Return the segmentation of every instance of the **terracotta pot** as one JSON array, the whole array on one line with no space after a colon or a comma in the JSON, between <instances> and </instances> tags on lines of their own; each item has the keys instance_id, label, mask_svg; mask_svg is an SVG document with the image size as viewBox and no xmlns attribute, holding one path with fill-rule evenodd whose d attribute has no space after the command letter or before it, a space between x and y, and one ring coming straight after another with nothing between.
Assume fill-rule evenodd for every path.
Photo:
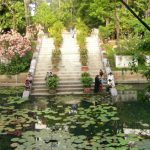
<instances>
[{"instance_id":1,"label":"terracotta pot","mask_svg":"<svg viewBox=\"0 0 150 150\"><path fill-rule=\"evenodd\" d=\"M91 87L87 87L85 88L84 89L84 93L91 93Z\"/></svg>"},{"instance_id":2,"label":"terracotta pot","mask_svg":"<svg viewBox=\"0 0 150 150\"><path fill-rule=\"evenodd\" d=\"M82 66L81 70L84 71L88 71L89 70L88 66Z\"/></svg>"},{"instance_id":3,"label":"terracotta pot","mask_svg":"<svg viewBox=\"0 0 150 150\"><path fill-rule=\"evenodd\" d=\"M49 93L51 94L55 94L56 93L56 89L49 89Z\"/></svg>"},{"instance_id":4,"label":"terracotta pot","mask_svg":"<svg viewBox=\"0 0 150 150\"><path fill-rule=\"evenodd\" d=\"M56 73L60 70L57 68L52 68L53 75L54 74Z\"/></svg>"}]
</instances>

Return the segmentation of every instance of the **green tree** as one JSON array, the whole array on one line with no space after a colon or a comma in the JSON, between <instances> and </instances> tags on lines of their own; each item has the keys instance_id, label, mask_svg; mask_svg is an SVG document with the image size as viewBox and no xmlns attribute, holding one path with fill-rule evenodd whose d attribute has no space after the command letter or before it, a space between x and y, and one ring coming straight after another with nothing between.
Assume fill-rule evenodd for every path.
<instances>
[{"instance_id":1,"label":"green tree","mask_svg":"<svg viewBox=\"0 0 150 150\"><path fill-rule=\"evenodd\" d=\"M35 23L43 25L45 28L46 29L48 29L48 27L52 26L52 25L57 19L56 13L55 15L51 8L47 3L41 3L38 7L35 15L33 19Z\"/></svg>"},{"instance_id":2,"label":"green tree","mask_svg":"<svg viewBox=\"0 0 150 150\"><path fill-rule=\"evenodd\" d=\"M1 2L0 11L1 15L0 20L0 29L3 30L11 29L12 28L21 32L24 31L25 27L25 13L24 6L23 2L14 0L12 1L9 0L5 2Z\"/></svg>"}]
</instances>

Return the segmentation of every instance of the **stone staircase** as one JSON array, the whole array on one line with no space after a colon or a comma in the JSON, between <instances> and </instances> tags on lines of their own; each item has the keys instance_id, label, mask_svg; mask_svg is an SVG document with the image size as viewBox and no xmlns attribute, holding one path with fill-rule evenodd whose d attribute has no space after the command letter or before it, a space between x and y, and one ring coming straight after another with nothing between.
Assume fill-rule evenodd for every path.
<instances>
[{"instance_id":1,"label":"stone staircase","mask_svg":"<svg viewBox=\"0 0 150 150\"><path fill-rule=\"evenodd\" d=\"M86 42L87 40L88 57L88 62L89 72L92 76L94 79L95 75L99 74L99 70L102 69L103 69L102 59L101 57L101 53L100 49L101 50L99 45L99 41L98 34L93 34L89 37L87 37L87 38Z\"/></svg>"},{"instance_id":2,"label":"stone staircase","mask_svg":"<svg viewBox=\"0 0 150 150\"><path fill-rule=\"evenodd\" d=\"M61 48L62 55L62 59L61 61L59 70L58 75L60 79L60 81L57 91L58 89L58 94L82 94L83 88L80 80L81 72L80 56L79 51L79 47L76 40L76 36L75 38L72 38L71 34L69 32L65 32L64 34L63 32L63 44Z\"/></svg>"},{"instance_id":3,"label":"stone staircase","mask_svg":"<svg viewBox=\"0 0 150 150\"><path fill-rule=\"evenodd\" d=\"M63 35L63 44L61 48L61 54L62 52L61 61L59 66L59 70L57 73L60 79L59 85L57 89L57 94L61 95L68 94L83 94L83 88L80 80L82 71L81 72L81 67L79 49L76 38L72 38L71 34L68 32L64 32ZM40 51L36 70L33 83L33 88L31 96L32 95L50 95L46 86L45 80L46 72L51 70L51 56L52 50L54 47L52 38L44 38L42 44L42 46ZM89 59L88 64L89 68L89 72L92 76L94 80L95 76L95 75L99 73L99 69L102 68L101 53L100 55L98 36L94 34L89 37L87 37L87 46Z\"/></svg>"},{"instance_id":4,"label":"stone staircase","mask_svg":"<svg viewBox=\"0 0 150 150\"><path fill-rule=\"evenodd\" d=\"M42 46L41 46L38 58L36 69L34 77L33 84L32 88L31 95L43 95L48 94L48 87L47 89L45 79L47 71L50 71L51 69L51 58L52 50L54 49L54 45L53 42L54 42L52 38L43 37L42 44Z\"/></svg>"}]
</instances>

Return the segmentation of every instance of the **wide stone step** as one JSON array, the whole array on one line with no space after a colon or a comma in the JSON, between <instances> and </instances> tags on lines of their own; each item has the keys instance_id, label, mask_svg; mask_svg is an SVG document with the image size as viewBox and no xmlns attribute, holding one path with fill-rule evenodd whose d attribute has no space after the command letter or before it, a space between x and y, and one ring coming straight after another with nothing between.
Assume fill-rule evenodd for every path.
<instances>
[{"instance_id":1,"label":"wide stone step","mask_svg":"<svg viewBox=\"0 0 150 150\"><path fill-rule=\"evenodd\" d=\"M45 57L51 56L52 51L48 51L50 52L40 52L39 55L40 55L39 58L42 57L47 56Z\"/></svg>"},{"instance_id":2,"label":"wide stone step","mask_svg":"<svg viewBox=\"0 0 150 150\"><path fill-rule=\"evenodd\" d=\"M50 58L51 58L52 55L50 54L45 55L47 54L44 55L43 53L42 55L38 57L38 59L42 59L43 57L46 61L47 60Z\"/></svg>"},{"instance_id":3,"label":"wide stone step","mask_svg":"<svg viewBox=\"0 0 150 150\"><path fill-rule=\"evenodd\" d=\"M45 62L49 60L51 60L51 56L49 56L45 55L47 56L42 56L38 57L38 61L42 61L43 60Z\"/></svg>"},{"instance_id":4,"label":"wide stone step","mask_svg":"<svg viewBox=\"0 0 150 150\"><path fill-rule=\"evenodd\" d=\"M79 81L61 81L60 80L59 85L67 85L78 84L82 83ZM33 81L33 85L46 85L46 81L44 79L43 81L39 81L37 82Z\"/></svg>"},{"instance_id":5,"label":"wide stone step","mask_svg":"<svg viewBox=\"0 0 150 150\"><path fill-rule=\"evenodd\" d=\"M52 56L52 52L49 52L45 54L43 53L38 55L40 56L37 58L41 58L44 57L46 58L44 59L49 58Z\"/></svg>"},{"instance_id":6,"label":"wide stone step","mask_svg":"<svg viewBox=\"0 0 150 150\"><path fill-rule=\"evenodd\" d=\"M50 92L40 93L32 92L31 95L34 96L43 96L56 95L71 95L69 94L74 95L81 95L86 94L82 92L84 91L77 92L73 92L71 91L69 92L59 92L52 94L48 93Z\"/></svg>"},{"instance_id":7,"label":"wide stone step","mask_svg":"<svg viewBox=\"0 0 150 150\"><path fill-rule=\"evenodd\" d=\"M35 75L36 74L43 75L47 75L44 73L48 73L46 72L51 70L51 67L47 67L46 69L36 69Z\"/></svg>"},{"instance_id":8,"label":"wide stone step","mask_svg":"<svg viewBox=\"0 0 150 150\"><path fill-rule=\"evenodd\" d=\"M73 88L57 88L57 92L78 92L83 91L83 88L81 87L79 88L78 86L77 88L75 87Z\"/></svg>"},{"instance_id":9,"label":"wide stone step","mask_svg":"<svg viewBox=\"0 0 150 150\"><path fill-rule=\"evenodd\" d=\"M48 64L50 65L38 64L37 65L36 70L40 70L41 69L42 70L46 68L52 68L52 65Z\"/></svg>"},{"instance_id":10,"label":"wide stone step","mask_svg":"<svg viewBox=\"0 0 150 150\"><path fill-rule=\"evenodd\" d=\"M79 52L77 51L76 53L72 54L72 53L67 51L61 50L61 54L64 55L71 56L72 57L76 55L76 56L80 56Z\"/></svg>"},{"instance_id":11,"label":"wide stone step","mask_svg":"<svg viewBox=\"0 0 150 150\"><path fill-rule=\"evenodd\" d=\"M38 60L37 66L44 66L42 65L48 66L52 65L51 62L51 60L49 60L45 63L46 62L41 60L41 61Z\"/></svg>"},{"instance_id":12,"label":"wide stone step","mask_svg":"<svg viewBox=\"0 0 150 150\"><path fill-rule=\"evenodd\" d=\"M64 75L58 77L60 78L58 79L63 80L72 80L70 79L75 80L80 80L80 75L78 76L73 76L67 75L69 76L62 76ZM46 73L42 75L36 74L35 73L34 79L37 80L37 79L44 80L46 76Z\"/></svg>"},{"instance_id":13,"label":"wide stone step","mask_svg":"<svg viewBox=\"0 0 150 150\"><path fill-rule=\"evenodd\" d=\"M46 71L47 72L48 70L49 72L52 67L50 66L37 66L36 71L36 73L40 73L39 72L41 73Z\"/></svg>"},{"instance_id":14,"label":"wide stone step","mask_svg":"<svg viewBox=\"0 0 150 150\"><path fill-rule=\"evenodd\" d=\"M57 72L58 73L54 72L52 73L57 74L57 76L61 77L66 76L64 77L73 76L81 76L81 73L73 73L65 72L67 73ZM45 74L45 70L36 70L36 74L43 75ZM50 69L49 71L51 71Z\"/></svg>"},{"instance_id":15,"label":"wide stone step","mask_svg":"<svg viewBox=\"0 0 150 150\"><path fill-rule=\"evenodd\" d=\"M63 85L59 84L58 87L59 88L80 88L84 86L80 83L78 84L73 84ZM47 84L42 84L44 85L33 85L32 88L35 89L35 88L38 89L42 89L43 87L43 89L47 88L46 85Z\"/></svg>"},{"instance_id":16,"label":"wide stone step","mask_svg":"<svg viewBox=\"0 0 150 150\"><path fill-rule=\"evenodd\" d=\"M39 52L39 57L43 56L44 58L44 56L47 57L52 55L52 50L48 51L45 51Z\"/></svg>"},{"instance_id":17,"label":"wide stone step","mask_svg":"<svg viewBox=\"0 0 150 150\"><path fill-rule=\"evenodd\" d=\"M43 88L39 89L34 89L33 88L32 93L44 93L49 92L49 89L47 88Z\"/></svg>"},{"instance_id":18,"label":"wide stone step","mask_svg":"<svg viewBox=\"0 0 150 150\"><path fill-rule=\"evenodd\" d=\"M58 87L61 88L66 88L79 87L83 87L81 82L79 81L80 82L76 81L71 81L73 82L69 81L71 82L65 81L60 81ZM46 81L42 81L38 82L33 82L33 86L31 87L36 88L45 88L46 86ZM103 83L103 86L106 86L107 84L108 83ZM92 87L94 87L94 82L93 80Z\"/></svg>"},{"instance_id":19,"label":"wide stone step","mask_svg":"<svg viewBox=\"0 0 150 150\"><path fill-rule=\"evenodd\" d=\"M38 63L37 65L37 69L38 67L42 67L40 68L42 69L46 67L52 67L52 64L51 63L47 63L46 65L43 63Z\"/></svg>"},{"instance_id":20,"label":"wide stone step","mask_svg":"<svg viewBox=\"0 0 150 150\"><path fill-rule=\"evenodd\" d=\"M36 85L34 86L39 85L46 85L46 81L39 81L37 82L33 81L33 86Z\"/></svg>"},{"instance_id":21,"label":"wide stone step","mask_svg":"<svg viewBox=\"0 0 150 150\"><path fill-rule=\"evenodd\" d=\"M49 96L51 94L48 92L36 92L32 91L31 94L31 96ZM55 94L54 93L54 95L55 95Z\"/></svg>"},{"instance_id":22,"label":"wide stone step","mask_svg":"<svg viewBox=\"0 0 150 150\"><path fill-rule=\"evenodd\" d=\"M43 66L48 67L52 66L51 62L49 60L47 63L43 62L42 63L38 63L36 67L45 67Z\"/></svg>"},{"instance_id":23,"label":"wide stone step","mask_svg":"<svg viewBox=\"0 0 150 150\"><path fill-rule=\"evenodd\" d=\"M82 74L77 73L79 74L68 74L70 73L66 74L58 74L57 72L57 76L61 79L66 78L75 78L80 79L81 75ZM45 71L40 72L39 70L38 72L36 72L34 77L37 78L44 78L46 76L46 72L48 71L43 72ZM94 77L99 73L94 73L90 74L92 78L96 78ZM50 70L51 72L51 69L47 70L49 71Z\"/></svg>"},{"instance_id":24,"label":"wide stone step","mask_svg":"<svg viewBox=\"0 0 150 150\"><path fill-rule=\"evenodd\" d=\"M70 92L63 91L59 91L61 92L57 92L57 95L80 95L84 94L83 91L68 91Z\"/></svg>"},{"instance_id":25,"label":"wide stone step","mask_svg":"<svg viewBox=\"0 0 150 150\"><path fill-rule=\"evenodd\" d=\"M41 85L34 85L33 84L32 89L38 88L36 89L41 89L44 88L42 89L47 88L46 85L47 84L45 84Z\"/></svg>"},{"instance_id":26,"label":"wide stone step","mask_svg":"<svg viewBox=\"0 0 150 150\"><path fill-rule=\"evenodd\" d=\"M51 63L51 58L47 59L45 58L41 58L43 59L38 59L37 63L40 64L46 64L44 65Z\"/></svg>"},{"instance_id":27,"label":"wide stone step","mask_svg":"<svg viewBox=\"0 0 150 150\"><path fill-rule=\"evenodd\" d=\"M58 88L56 89L58 93L59 92L64 92L62 91L66 92L70 91L74 92L77 91L75 92L79 91L77 92L83 91L83 88L81 87L73 87L71 88ZM36 89L38 88L34 89L33 88L32 92L41 93L49 92L49 89L47 88L42 88Z\"/></svg>"},{"instance_id":28,"label":"wide stone step","mask_svg":"<svg viewBox=\"0 0 150 150\"><path fill-rule=\"evenodd\" d=\"M79 77L62 77L58 80L62 81L66 81L70 80L75 81L80 81L82 79ZM38 81L45 80L45 77L47 76L44 76L40 77L36 77L34 78L34 82Z\"/></svg>"},{"instance_id":29,"label":"wide stone step","mask_svg":"<svg viewBox=\"0 0 150 150\"><path fill-rule=\"evenodd\" d=\"M48 67L43 69L38 69L38 67L35 73L35 75L41 75L42 73L43 76L46 75L47 72L51 70L51 69L52 68Z\"/></svg>"}]
</instances>

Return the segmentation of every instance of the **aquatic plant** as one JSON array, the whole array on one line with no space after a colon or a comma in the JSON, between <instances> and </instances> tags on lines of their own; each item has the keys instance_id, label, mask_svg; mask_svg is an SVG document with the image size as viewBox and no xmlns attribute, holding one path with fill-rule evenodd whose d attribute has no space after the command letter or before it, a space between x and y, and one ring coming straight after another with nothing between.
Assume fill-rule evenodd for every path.
<instances>
[{"instance_id":1,"label":"aquatic plant","mask_svg":"<svg viewBox=\"0 0 150 150\"><path fill-rule=\"evenodd\" d=\"M116 86L118 90L124 91L125 90L129 90L133 88L133 86L132 85L128 85L120 84Z\"/></svg>"},{"instance_id":2,"label":"aquatic plant","mask_svg":"<svg viewBox=\"0 0 150 150\"><path fill-rule=\"evenodd\" d=\"M4 100L4 102L3 104L1 100L0 111L0 132L8 133L12 133L18 131L23 131L25 129L30 127L32 123L36 122L32 115L33 114L32 110L26 109L19 109L19 105L24 103L25 101L25 100L19 97L9 97Z\"/></svg>"},{"instance_id":3,"label":"aquatic plant","mask_svg":"<svg viewBox=\"0 0 150 150\"><path fill-rule=\"evenodd\" d=\"M18 87L12 88L10 88L6 87L8 88L3 87L1 88L0 89L0 94L8 95L12 95L17 93L21 94L19 93L23 93L24 87L22 87L16 88Z\"/></svg>"}]
</instances>

